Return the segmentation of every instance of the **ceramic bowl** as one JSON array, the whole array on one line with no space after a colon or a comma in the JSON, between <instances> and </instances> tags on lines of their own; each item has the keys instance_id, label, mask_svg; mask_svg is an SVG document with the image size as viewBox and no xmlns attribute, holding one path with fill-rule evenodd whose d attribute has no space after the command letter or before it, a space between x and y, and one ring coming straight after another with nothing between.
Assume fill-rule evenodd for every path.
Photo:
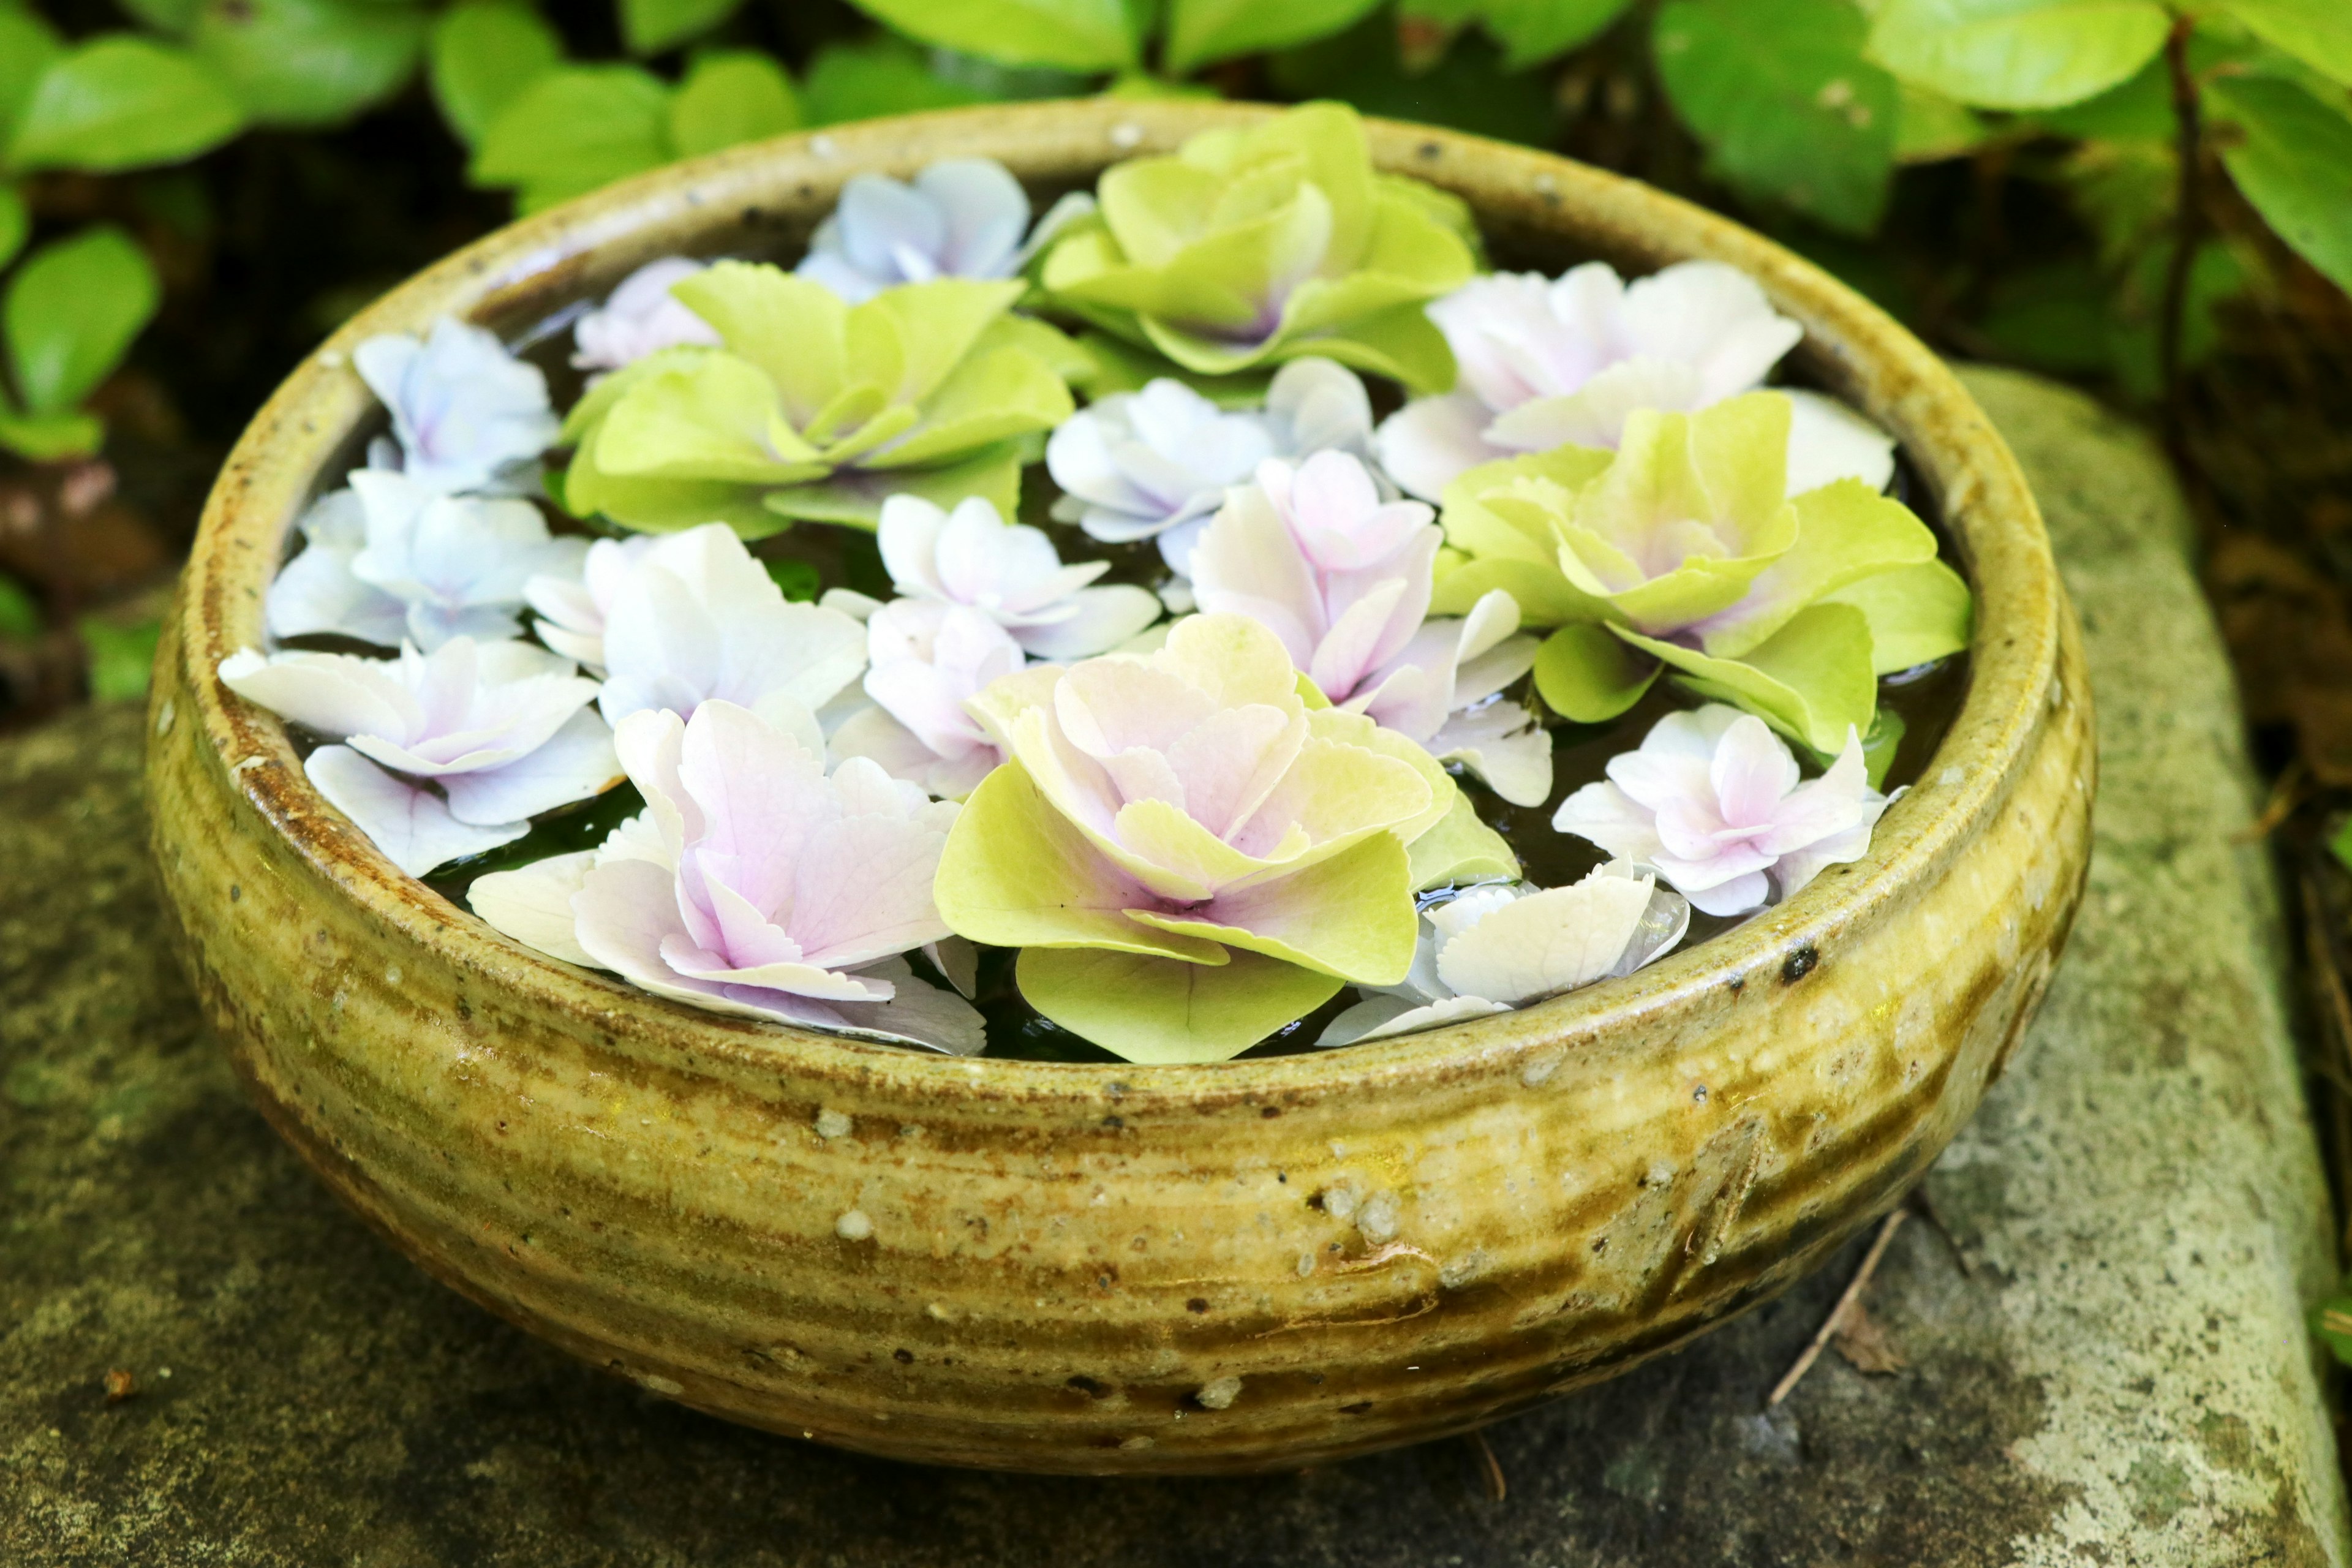
<instances>
[{"instance_id":1,"label":"ceramic bowl","mask_svg":"<svg viewBox=\"0 0 2352 1568\"><path fill-rule=\"evenodd\" d=\"M401 874L310 787L282 723L217 683L221 658L262 638L264 593L305 502L340 479L380 416L349 363L354 343L454 313L515 333L664 253L794 255L849 175L980 153L999 158L1042 195L1089 184L1106 163L1267 111L1238 106L1090 100L878 121L747 147L651 174L507 227L397 288L309 358L252 422L214 489L157 664L149 767L155 850L190 973L248 1089L271 1122L341 1197L425 1269L499 1315L654 1392L740 1423L908 1460L1045 1472L1230 1472L1298 1466L1473 1427L1667 1350L1789 1284L1899 1198L1968 1117L2021 1037L2066 934L2085 872L2094 762L2084 662L2036 507L2008 449L1948 368L1885 316L1819 270L1742 228L1639 184L1535 152L1400 123L1372 123L1375 159L1467 197L1500 260L1550 271L1597 256L1635 271L1700 256L1744 268L1807 332L1801 366L1896 433L1955 537L1980 604L1966 702L1918 784L1886 813L1870 854L1738 930L1625 978L1492 1019L1351 1048L1202 1067L1122 1067L936 1058L677 1006L523 949Z\"/></svg>"}]
</instances>

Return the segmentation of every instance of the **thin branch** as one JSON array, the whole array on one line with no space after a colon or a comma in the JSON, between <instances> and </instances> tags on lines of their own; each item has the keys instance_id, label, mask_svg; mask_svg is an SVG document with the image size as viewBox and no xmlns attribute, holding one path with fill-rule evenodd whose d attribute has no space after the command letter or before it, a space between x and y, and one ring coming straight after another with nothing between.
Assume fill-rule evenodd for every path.
<instances>
[{"instance_id":1,"label":"thin branch","mask_svg":"<svg viewBox=\"0 0 2352 1568\"><path fill-rule=\"evenodd\" d=\"M2185 392L2181 362L2189 284L2203 217L2200 178L2202 141L2198 87L2187 52L2194 23L2186 16L2176 18L2165 50L2176 121L2176 149L2179 166L2173 248L2168 261L2159 320L2159 358L2166 440L2177 465L2187 469Z\"/></svg>"},{"instance_id":2,"label":"thin branch","mask_svg":"<svg viewBox=\"0 0 2352 1568\"><path fill-rule=\"evenodd\" d=\"M1478 1464L1483 1489L1488 1500L1498 1503L1506 1500L1507 1494L1507 1480L1499 1463L1482 1430L1474 1430L1465 1435L1465 1439Z\"/></svg>"},{"instance_id":3,"label":"thin branch","mask_svg":"<svg viewBox=\"0 0 2352 1568\"><path fill-rule=\"evenodd\" d=\"M1822 1352L1850 1309L1856 1302L1873 1277L1892 1239L1909 1212L1906 1208L1898 1206L1887 1215L1867 1253L1836 1304L1804 1351L1768 1396L1764 1408L1774 1408L1787 1397Z\"/></svg>"}]
</instances>

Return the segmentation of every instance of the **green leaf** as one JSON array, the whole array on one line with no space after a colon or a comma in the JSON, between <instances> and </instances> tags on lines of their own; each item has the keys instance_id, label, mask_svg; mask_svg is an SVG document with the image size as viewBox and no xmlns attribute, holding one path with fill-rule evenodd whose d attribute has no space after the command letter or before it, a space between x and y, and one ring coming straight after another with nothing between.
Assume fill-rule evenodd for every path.
<instances>
[{"instance_id":1,"label":"green leaf","mask_svg":"<svg viewBox=\"0 0 2352 1568\"><path fill-rule=\"evenodd\" d=\"M53 60L37 80L7 150L7 163L19 169L62 167L100 172L178 162L201 153L235 135L245 121L242 109L212 72L188 52L127 35L102 37Z\"/></svg>"},{"instance_id":2,"label":"green leaf","mask_svg":"<svg viewBox=\"0 0 2352 1568\"><path fill-rule=\"evenodd\" d=\"M1275 55L1265 63L1268 79L1283 96L1299 100L1325 97L1344 99L1364 113L1443 125L1499 139L1545 145L1554 140L1563 111L1549 84L1540 73L1506 70L1501 49L1476 37L1458 39L1433 66L1417 71L1404 68L1395 28L1386 16L1376 13L1345 33Z\"/></svg>"},{"instance_id":3,"label":"green leaf","mask_svg":"<svg viewBox=\"0 0 2352 1568\"><path fill-rule=\"evenodd\" d=\"M750 50L707 54L697 58L669 105L669 138L677 156L690 157L744 142L761 140L796 129L801 123L800 109L788 77L771 57Z\"/></svg>"},{"instance_id":4,"label":"green leaf","mask_svg":"<svg viewBox=\"0 0 2352 1568\"><path fill-rule=\"evenodd\" d=\"M2159 55L2122 83L2080 101L2035 114L2034 127L2060 136L2116 142L2168 142L2176 129L2168 72Z\"/></svg>"},{"instance_id":5,"label":"green leaf","mask_svg":"<svg viewBox=\"0 0 2352 1568\"><path fill-rule=\"evenodd\" d=\"M37 637L42 630L43 619L39 607L28 592L12 577L0 574L0 637L21 640Z\"/></svg>"},{"instance_id":6,"label":"green leaf","mask_svg":"<svg viewBox=\"0 0 2352 1568\"><path fill-rule=\"evenodd\" d=\"M92 454L100 449L104 435L103 423L91 415L74 413L26 417L0 408L0 447L37 462Z\"/></svg>"},{"instance_id":7,"label":"green leaf","mask_svg":"<svg viewBox=\"0 0 2352 1568\"><path fill-rule=\"evenodd\" d=\"M0 268L5 268L15 257L23 245L29 230L29 212L21 195L14 186L0 184Z\"/></svg>"},{"instance_id":8,"label":"green leaf","mask_svg":"<svg viewBox=\"0 0 2352 1568\"><path fill-rule=\"evenodd\" d=\"M89 657L89 689L92 700L102 702L136 700L147 692L161 630L161 617L150 617L124 626L95 616L84 616L77 626Z\"/></svg>"},{"instance_id":9,"label":"green leaf","mask_svg":"<svg viewBox=\"0 0 2352 1568\"><path fill-rule=\"evenodd\" d=\"M814 602L823 591L821 574L814 564L804 560L787 559L763 562L767 574L782 591L789 602Z\"/></svg>"},{"instance_id":10,"label":"green leaf","mask_svg":"<svg viewBox=\"0 0 2352 1568\"><path fill-rule=\"evenodd\" d=\"M561 66L540 76L491 120L475 155L469 176L477 184L520 186L525 210L534 210L671 161L667 132L668 89L657 79L633 65Z\"/></svg>"},{"instance_id":11,"label":"green leaf","mask_svg":"<svg viewBox=\"0 0 2352 1568\"><path fill-rule=\"evenodd\" d=\"M2313 1313L2312 1323L2314 1331L2328 1347L2339 1363L2352 1366L2352 1297L2340 1294L2322 1303Z\"/></svg>"},{"instance_id":12,"label":"green leaf","mask_svg":"<svg viewBox=\"0 0 2352 1568\"><path fill-rule=\"evenodd\" d=\"M1862 610L1848 605L1820 604L1802 612L1766 643L1738 660L1715 658L1676 645L1619 630L1623 639L1655 655L1681 672L1684 685L1704 697L1729 702L1759 716L1790 738L1829 755L1842 750L1849 731L1865 731L1874 720L1876 689L1867 620Z\"/></svg>"},{"instance_id":13,"label":"green leaf","mask_svg":"<svg viewBox=\"0 0 2352 1568\"><path fill-rule=\"evenodd\" d=\"M1634 706L1655 680L1662 665L1633 651L1601 624L1580 623L1559 627L1539 646L1533 671L1536 690L1552 710L1578 723L1599 723L1613 719Z\"/></svg>"},{"instance_id":14,"label":"green leaf","mask_svg":"<svg viewBox=\"0 0 2352 1568\"><path fill-rule=\"evenodd\" d=\"M404 6L357 0L213 0L203 8L189 39L194 51L215 71L256 122L296 126L326 125L342 121L399 90L414 69L428 27L425 16Z\"/></svg>"},{"instance_id":15,"label":"green leaf","mask_svg":"<svg viewBox=\"0 0 2352 1568\"><path fill-rule=\"evenodd\" d=\"M1784 203L1846 233L1867 233L1885 212L1902 107L1895 79L1863 57L1865 20L1848 0L1668 0L1658 13L1653 39L1657 68L1676 111L1708 147L1710 165L1730 183L1754 195Z\"/></svg>"},{"instance_id":16,"label":"green leaf","mask_svg":"<svg viewBox=\"0 0 2352 1568\"><path fill-rule=\"evenodd\" d=\"M1208 1063L1229 1059L1338 994L1341 981L1255 952L1234 950L1229 964L1211 966L1150 955L1090 949L1029 949L1021 952L1015 975L1023 995L1046 1017L1129 1061L1150 1064Z\"/></svg>"},{"instance_id":17,"label":"green leaf","mask_svg":"<svg viewBox=\"0 0 2352 1568\"><path fill-rule=\"evenodd\" d=\"M1598 36L1626 10L1631 0L1486 0L1475 8L1483 28L1504 47L1503 68L1516 71L1573 49Z\"/></svg>"},{"instance_id":18,"label":"green leaf","mask_svg":"<svg viewBox=\"0 0 2352 1568\"><path fill-rule=\"evenodd\" d=\"M16 387L26 411L36 416L66 413L110 373L157 306L160 288L149 259L121 228L98 225L38 249L16 273L0 314Z\"/></svg>"},{"instance_id":19,"label":"green leaf","mask_svg":"<svg viewBox=\"0 0 2352 1568\"><path fill-rule=\"evenodd\" d=\"M659 53L714 27L739 9L743 0L620 0L619 12L624 39L630 53L642 56Z\"/></svg>"},{"instance_id":20,"label":"green leaf","mask_svg":"<svg viewBox=\"0 0 2352 1568\"><path fill-rule=\"evenodd\" d=\"M194 22L203 0L116 0L122 9L150 26L163 31L176 33L184 32Z\"/></svg>"},{"instance_id":21,"label":"green leaf","mask_svg":"<svg viewBox=\"0 0 2352 1568\"><path fill-rule=\"evenodd\" d=\"M1898 712L1881 706L1862 742L1867 782L1872 789L1883 789L1886 774L1898 754L1901 743L1907 731L1907 724ZM1833 757L1815 753L1816 759L1825 770L1834 761Z\"/></svg>"},{"instance_id":22,"label":"green leaf","mask_svg":"<svg viewBox=\"0 0 2352 1568\"><path fill-rule=\"evenodd\" d=\"M562 40L530 6L517 0L467 0L443 14L434 28L428 58L431 89L446 120L468 144L478 143L492 120L526 87L562 60Z\"/></svg>"},{"instance_id":23,"label":"green leaf","mask_svg":"<svg viewBox=\"0 0 2352 1568\"><path fill-rule=\"evenodd\" d=\"M44 20L28 11L0 11L0 149L5 149L9 130L30 98L39 77L64 50L62 40Z\"/></svg>"},{"instance_id":24,"label":"green leaf","mask_svg":"<svg viewBox=\"0 0 2352 1568\"><path fill-rule=\"evenodd\" d=\"M2160 48L2171 25L2166 10L2153 0L1882 0L1871 18L1868 56L1901 78L1977 107L2014 110L2051 108L2081 100L2129 79Z\"/></svg>"},{"instance_id":25,"label":"green leaf","mask_svg":"<svg viewBox=\"0 0 2352 1568\"><path fill-rule=\"evenodd\" d=\"M2352 818L2347 818L2329 839L2328 847L2341 864L2348 870L2352 870Z\"/></svg>"},{"instance_id":26,"label":"green leaf","mask_svg":"<svg viewBox=\"0 0 2352 1568\"><path fill-rule=\"evenodd\" d=\"M1118 70L1138 64L1138 38L1134 20L1124 0L855 0L860 8L906 37L1006 64L1054 66L1075 70Z\"/></svg>"},{"instance_id":27,"label":"green leaf","mask_svg":"<svg viewBox=\"0 0 2352 1568\"><path fill-rule=\"evenodd\" d=\"M2222 142L2222 161L2242 194L2289 246L2343 289L2352 290L2352 121L2294 83L2273 78L2246 77L2217 79L2204 89L2204 101L2216 123L2234 129L2235 137Z\"/></svg>"},{"instance_id":28,"label":"green leaf","mask_svg":"<svg viewBox=\"0 0 2352 1568\"><path fill-rule=\"evenodd\" d=\"M1992 127L1980 116L1953 100L1914 84L1903 83L1895 155L1896 163L1906 165L1937 162L1967 155L1992 136Z\"/></svg>"},{"instance_id":29,"label":"green leaf","mask_svg":"<svg viewBox=\"0 0 2352 1568\"><path fill-rule=\"evenodd\" d=\"M2218 0L2220 9L2271 45L2342 84L2352 85L2352 8L2340 0Z\"/></svg>"},{"instance_id":30,"label":"green leaf","mask_svg":"<svg viewBox=\"0 0 2352 1568\"><path fill-rule=\"evenodd\" d=\"M990 100L984 93L940 79L930 72L919 51L902 39L887 36L862 42L827 45L817 52L805 74L802 93L806 124L824 125L930 110L968 106Z\"/></svg>"},{"instance_id":31,"label":"green leaf","mask_svg":"<svg viewBox=\"0 0 2352 1568\"><path fill-rule=\"evenodd\" d=\"M1171 0L1165 47L1167 69L1181 76L1217 59L1288 47L1340 32L1375 7L1379 0Z\"/></svg>"}]
</instances>

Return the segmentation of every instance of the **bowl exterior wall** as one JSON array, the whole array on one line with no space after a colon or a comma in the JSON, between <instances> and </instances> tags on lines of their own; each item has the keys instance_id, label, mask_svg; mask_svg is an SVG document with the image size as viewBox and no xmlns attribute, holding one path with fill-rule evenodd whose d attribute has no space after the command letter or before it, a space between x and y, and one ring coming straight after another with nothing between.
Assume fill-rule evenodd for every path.
<instances>
[{"instance_id":1,"label":"bowl exterior wall","mask_svg":"<svg viewBox=\"0 0 2352 1568\"><path fill-rule=\"evenodd\" d=\"M1376 157L1465 194L1504 257L1558 268L1594 253L1636 267L1710 255L1747 268L1809 331L1809 367L1898 433L1938 498L1980 595L1969 698L1920 784L1889 811L1870 855L1738 930L1631 977L1492 1020L1344 1051L1188 1069L936 1058L695 1012L530 953L401 876L309 787L282 726L218 686L219 658L261 638L261 596L300 508L358 447L370 401L347 367L352 342L453 311L511 329L661 253L788 247L860 169L902 174L949 153L997 155L1042 193L1083 183L1111 158L1259 111L1225 107L1087 103L921 117L746 149L645 179L508 229L407 284L343 331L266 407L222 475L158 661L149 769L156 855L188 968L256 1102L339 1194L430 1272L495 1311L652 1390L735 1420L904 1459L1043 1471L1214 1472L1293 1467L1471 1427L1670 1347L1787 1285L1901 1195L1966 1119L2018 1042L2063 942L2087 863L2094 753L2082 656L2032 500L2004 447L1948 371L1874 309L1784 251L1658 193L1552 158L1421 128L1375 125Z\"/></svg>"}]
</instances>

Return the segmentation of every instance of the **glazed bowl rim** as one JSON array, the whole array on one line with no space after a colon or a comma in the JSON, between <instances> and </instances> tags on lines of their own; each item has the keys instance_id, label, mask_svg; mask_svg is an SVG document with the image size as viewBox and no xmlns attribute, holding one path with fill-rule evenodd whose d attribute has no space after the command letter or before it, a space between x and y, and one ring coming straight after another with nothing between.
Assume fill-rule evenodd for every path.
<instances>
[{"instance_id":1,"label":"glazed bowl rim","mask_svg":"<svg viewBox=\"0 0 2352 1568\"><path fill-rule=\"evenodd\" d=\"M260 603L296 520L375 404L348 368L352 348L370 335L422 330L441 314L495 319L503 301L570 286L647 229L691 227L700 211L726 214L800 176L799 197L868 169L907 173L951 149L998 155L1026 174L1024 145L1094 139L1101 166L1171 143L1192 131L1271 116L1273 106L1094 100L933 111L795 133L658 169L505 226L414 276L351 320L289 374L238 439L206 503L163 656L188 660L187 687L232 782L326 887L456 967L485 972L522 1003L612 1018L629 1006L662 1022L647 1037L690 1037L704 1063L669 1063L689 1072L765 1070L895 1086L913 1097L956 1088L1033 1103L1060 1101L1098 1112L1105 1095L1211 1104L1431 1080L1524 1058L1529 1069L1759 973L1789 974L1829 939L1934 875L2000 798L2033 738L2037 707L2056 686L2059 592L2037 510L2013 458L1952 372L1903 328L1842 283L1753 232L1654 188L1562 158L1454 132L1367 118L1378 162L1394 173L1411 157L1450 169L1489 163L1581 236L1560 242L1599 252L1589 232L1619 208L1634 209L1652 258L1712 256L1741 264L1808 332L1798 351L1832 381L1861 374L1838 354L1874 361L1908 385L1897 406L1864 405L1896 435L1942 505L1978 600L1964 700L1914 787L1886 811L1865 858L1825 873L1790 900L1636 973L1494 1017L1336 1049L1195 1065L1055 1062L992 1057L953 1058L696 1010L526 949L401 871L317 795L303 773L283 721L229 694L215 675L222 657L261 640ZM1841 341L1815 341L1825 317L1839 322ZM1982 561L1997 543L2004 571L1988 574ZM608 1030L625 1052L631 1031Z\"/></svg>"}]
</instances>

